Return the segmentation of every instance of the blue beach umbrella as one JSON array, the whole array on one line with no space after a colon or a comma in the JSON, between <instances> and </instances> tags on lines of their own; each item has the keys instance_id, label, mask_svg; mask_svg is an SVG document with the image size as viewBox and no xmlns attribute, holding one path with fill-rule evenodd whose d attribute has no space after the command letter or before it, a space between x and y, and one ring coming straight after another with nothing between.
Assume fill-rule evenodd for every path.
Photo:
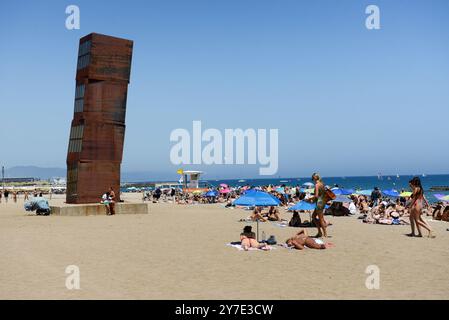
<instances>
[{"instance_id":1,"label":"blue beach umbrella","mask_svg":"<svg viewBox=\"0 0 449 320\"><path fill-rule=\"evenodd\" d=\"M214 197L218 196L218 192L216 190L212 190L207 192L204 194L206 197Z\"/></svg>"},{"instance_id":2,"label":"blue beach umbrella","mask_svg":"<svg viewBox=\"0 0 449 320\"><path fill-rule=\"evenodd\" d=\"M390 190L386 190L382 191L383 194L389 197L399 197L400 195L400 193L396 190L392 189Z\"/></svg>"},{"instance_id":3,"label":"blue beach umbrella","mask_svg":"<svg viewBox=\"0 0 449 320\"><path fill-rule=\"evenodd\" d=\"M300 191L304 193L314 193L315 191L315 189L311 188L307 189L305 188L301 188Z\"/></svg>"},{"instance_id":4,"label":"blue beach umbrella","mask_svg":"<svg viewBox=\"0 0 449 320\"><path fill-rule=\"evenodd\" d=\"M358 195L371 196L373 190L372 189L369 189L365 190L360 190L356 191L357 196Z\"/></svg>"},{"instance_id":5,"label":"blue beach umbrella","mask_svg":"<svg viewBox=\"0 0 449 320\"><path fill-rule=\"evenodd\" d=\"M349 203L353 201L345 195L337 195L337 197L332 201L334 202Z\"/></svg>"},{"instance_id":6,"label":"blue beach umbrella","mask_svg":"<svg viewBox=\"0 0 449 320\"><path fill-rule=\"evenodd\" d=\"M309 215L310 221L312 221L311 212L312 211L314 211L316 207L316 203L312 203L302 200L304 201L300 201L293 206L289 208L288 207L288 211L309 211ZM330 207L326 205L325 208L329 208Z\"/></svg>"},{"instance_id":7,"label":"blue beach umbrella","mask_svg":"<svg viewBox=\"0 0 449 320\"><path fill-rule=\"evenodd\" d=\"M285 189L283 187L279 187L275 189L275 191L281 194L285 194Z\"/></svg>"},{"instance_id":8,"label":"blue beach umbrella","mask_svg":"<svg viewBox=\"0 0 449 320\"><path fill-rule=\"evenodd\" d=\"M316 206L316 203L312 203L305 201L300 201L293 206L289 208L288 207L288 211L310 211L315 210Z\"/></svg>"},{"instance_id":9,"label":"blue beach umbrella","mask_svg":"<svg viewBox=\"0 0 449 320\"><path fill-rule=\"evenodd\" d=\"M333 188L332 190L334 194L338 196L339 195L350 195L354 193L354 190L352 189L345 189L337 188Z\"/></svg>"},{"instance_id":10,"label":"blue beach umbrella","mask_svg":"<svg viewBox=\"0 0 449 320\"><path fill-rule=\"evenodd\" d=\"M310 182L307 182L302 185L303 186L309 188L311 188L315 186L314 183Z\"/></svg>"},{"instance_id":11,"label":"blue beach umbrella","mask_svg":"<svg viewBox=\"0 0 449 320\"><path fill-rule=\"evenodd\" d=\"M311 211L315 210L316 207L316 203L312 203L302 200L304 201L300 201L293 206L289 208L288 207L288 211ZM328 204L327 206L326 204L325 208L329 208Z\"/></svg>"},{"instance_id":12,"label":"blue beach umbrella","mask_svg":"<svg viewBox=\"0 0 449 320\"><path fill-rule=\"evenodd\" d=\"M234 201L234 205L239 206L277 206L280 204L280 200L268 193L261 191L252 189L245 192L246 193Z\"/></svg>"},{"instance_id":13,"label":"blue beach umbrella","mask_svg":"<svg viewBox=\"0 0 449 320\"><path fill-rule=\"evenodd\" d=\"M236 199L233 204L236 206L251 206L249 207L258 206L277 206L280 204L280 200L272 195L268 193L258 190L253 189L245 191L245 194ZM257 242L259 239L259 220L257 220Z\"/></svg>"}]
</instances>

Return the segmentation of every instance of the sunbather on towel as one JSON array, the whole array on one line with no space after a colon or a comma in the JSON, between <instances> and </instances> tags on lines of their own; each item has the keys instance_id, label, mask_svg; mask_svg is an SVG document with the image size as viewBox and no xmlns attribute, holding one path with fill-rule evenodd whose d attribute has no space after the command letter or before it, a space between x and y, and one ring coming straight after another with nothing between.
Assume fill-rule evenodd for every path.
<instances>
[{"instance_id":1,"label":"sunbather on towel","mask_svg":"<svg viewBox=\"0 0 449 320\"><path fill-rule=\"evenodd\" d=\"M255 248L265 250L270 250L269 246L265 243L261 244L256 240L256 236L254 232L252 232L252 227L250 226L245 226L242 233L240 235L241 244L242 248L246 251L250 248Z\"/></svg>"},{"instance_id":2,"label":"sunbather on towel","mask_svg":"<svg viewBox=\"0 0 449 320\"><path fill-rule=\"evenodd\" d=\"M296 235L290 238L286 241L286 244L290 247L292 247L298 250L303 250L304 248L305 247L313 249L327 249L333 247L333 244L329 242L325 243L323 240L316 238L309 237L306 230L305 229L301 229Z\"/></svg>"}]
</instances>

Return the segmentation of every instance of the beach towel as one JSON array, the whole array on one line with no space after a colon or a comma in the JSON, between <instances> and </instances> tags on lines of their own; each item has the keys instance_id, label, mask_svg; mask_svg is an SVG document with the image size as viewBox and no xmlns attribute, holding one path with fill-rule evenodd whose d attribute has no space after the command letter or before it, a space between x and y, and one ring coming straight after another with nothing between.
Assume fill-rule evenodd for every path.
<instances>
[{"instance_id":1,"label":"beach towel","mask_svg":"<svg viewBox=\"0 0 449 320\"><path fill-rule=\"evenodd\" d=\"M289 224L288 223L276 222L271 222L274 226L282 228L289 227Z\"/></svg>"},{"instance_id":2,"label":"beach towel","mask_svg":"<svg viewBox=\"0 0 449 320\"><path fill-rule=\"evenodd\" d=\"M257 222L255 221L250 218L243 218L237 221L240 222L247 222L245 223L253 222Z\"/></svg>"},{"instance_id":3,"label":"beach towel","mask_svg":"<svg viewBox=\"0 0 449 320\"><path fill-rule=\"evenodd\" d=\"M243 247L241 246L240 242L231 242L233 243L229 243L225 245L235 248L240 251L244 251ZM268 250L264 250L256 248L249 248L248 251L270 251L276 249L275 247L269 246L269 248Z\"/></svg>"}]
</instances>

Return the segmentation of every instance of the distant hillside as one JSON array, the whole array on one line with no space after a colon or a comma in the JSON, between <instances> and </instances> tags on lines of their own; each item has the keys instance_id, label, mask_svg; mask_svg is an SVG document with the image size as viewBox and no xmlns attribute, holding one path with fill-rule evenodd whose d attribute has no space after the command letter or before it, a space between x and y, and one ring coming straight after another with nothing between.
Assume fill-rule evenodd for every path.
<instances>
[{"instance_id":1,"label":"distant hillside","mask_svg":"<svg viewBox=\"0 0 449 320\"><path fill-rule=\"evenodd\" d=\"M66 168L47 168L35 166L15 166L17 167L5 168L5 178L22 178L29 177L42 179L44 180L56 177L66 177ZM134 182L166 180L174 179L175 182L178 178L177 174L170 173L159 173L147 171L128 172L124 171L121 177L122 182Z\"/></svg>"},{"instance_id":2,"label":"distant hillside","mask_svg":"<svg viewBox=\"0 0 449 320\"><path fill-rule=\"evenodd\" d=\"M15 166L17 167L5 168L5 177L12 178L19 178L30 177L42 179L48 179L54 177L66 177L66 169L60 168L46 168L34 166Z\"/></svg>"}]
</instances>

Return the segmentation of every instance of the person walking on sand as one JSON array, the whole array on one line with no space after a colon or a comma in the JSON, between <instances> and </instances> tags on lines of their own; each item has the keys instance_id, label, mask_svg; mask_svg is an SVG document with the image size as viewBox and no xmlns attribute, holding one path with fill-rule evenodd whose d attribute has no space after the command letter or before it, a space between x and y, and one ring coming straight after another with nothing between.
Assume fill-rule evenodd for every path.
<instances>
[{"instance_id":1,"label":"person walking on sand","mask_svg":"<svg viewBox=\"0 0 449 320\"><path fill-rule=\"evenodd\" d=\"M422 217L422 213L424 206L429 207L429 204L424 195L424 191L419 177L415 177L408 182L413 192L411 197L411 201L409 205L410 211L410 217L411 233L406 235L411 237L415 237L415 224L417 229L418 233L417 237L422 237L421 226L429 232L428 237L431 238L435 238L435 235L431 227Z\"/></svg>"},{"instance_id":2,"label":"person walking on sand","mask_svg":"<svg viewBox=\"0 0 449 320\"><path fill-rule=\"evenodd\" d=\"M314 196L309 201L316 203L316 207L314 211L312 216L313 224L317 227L318 231L316 237L323 237L327 238L326 222L324 219L324 211L326 203L325 197L326 197L325 187L323 181L318 173L314 173L312 176L312 179L315 184L315 191Z\"/></svg>"},{"instance_id":3,"label":"person walking on sand","mask_svg":"<svg viewBox=\"0 0 449 320\"><path fill-rule=\"evenodd\" d=\"M116 199L115 193L112 186L110 187L109 196L109 207L110 215L114 215L115 213L115 197Z\"/></svg>"}]
</instances>

